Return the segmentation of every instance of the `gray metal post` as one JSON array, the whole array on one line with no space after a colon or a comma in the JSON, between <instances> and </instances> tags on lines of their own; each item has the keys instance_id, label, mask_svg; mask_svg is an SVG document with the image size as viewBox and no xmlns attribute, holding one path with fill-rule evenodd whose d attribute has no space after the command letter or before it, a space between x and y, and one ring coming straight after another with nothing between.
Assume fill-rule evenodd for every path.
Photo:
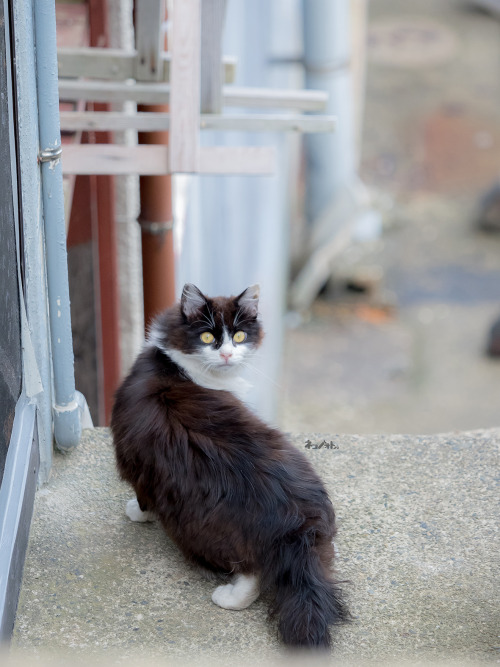
<instances>
[{"instance_id":1,"label":"gray metal post","mask_svg":"<svg viewBox=\"0 0 500 667\"><path fill-rule=\"evenodd\" d=\"M52 425L52 380L47 303L46 273L44 251L44 237L42 224L40 171L37 164L38 142L38 111L36 89L36 75L34 43L33 9L31 0L18 0L13 4L16 65L17 102L19 142L18 160L21 176L20 180L23 217L22 231L25 262L25 300L28 325L43 389L36 397L38 407L37 424L40 453L40 468L39 479L41 483L47 481L51 467L53 443Z\"/></svg>"},{"instance_id":2,"label":"gray metal post","mask_svg":"<svg viewBox=\"0 0 500 667\"><path fill-rule=\"evenodd\" d=\"M75 390L73 349L72 344L64 209L61 160L61 143L59 117L58 76L56 41L56 21L54 0L35 0L34 7L40 152L38 157L41 162L43 211L46 243L47 274L54 380L54 404L53 408L54 434L57 446L62 449L70 449L78 444L81 434L80 408Z\"/></svg>"},{"instance_id":3,"label":"gray metal post","mask_svg":"<svg viewBox=\"0 0 500 667\"><path fill-rule=\"evenodd\" d=\"M355 131L356 117L352 90L351 61L352 56L350 18L351 0L302 0L303 14L304 59L307 87L324 90L329 94L327 113L337 115L338 129L335 134L305 136L306 162L306 216L309 227L308 242L303 266L293 282L290 292L290 301L293 308L300 311L308 309L331 274L334 260L356 239L369 240L380 233L380 215L373 210L369 193L356 174L357 156Z\"/></svg>"},{"instance_id":4,"label":"gray metal post","mask_svg":"<svg viewBox=\"0 0 500 667\"><path fill-rule=\"evenodd\" d=\"M338 119L338 131L331 134L305 135L305 142L307 166L306 209L308 223L314 223L327 208L343 187L352 183L355 177L355 152L354 121L350 66L350 0L303 0L303 19L304 59L307 88L327 91L329 97L327 113L336 115Z\"/></svg>"}]
</instances>

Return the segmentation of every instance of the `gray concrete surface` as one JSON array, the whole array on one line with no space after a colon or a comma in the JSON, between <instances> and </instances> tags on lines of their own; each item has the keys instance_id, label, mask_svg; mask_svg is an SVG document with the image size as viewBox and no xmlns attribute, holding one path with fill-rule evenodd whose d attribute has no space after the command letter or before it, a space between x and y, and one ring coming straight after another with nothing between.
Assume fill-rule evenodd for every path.
<instances>
[{"instance_id":1,"label":"gray concrete surface","mask_svg":"<svg viewBox=\"0 0 500 667\"><path fill-rule=\"evenodd\" d=\"M326 482L339 518L338 571L352 583L347 586L354 622L335 633L334 663L359 664L364 660L400 664L405 660L418 660L425 665L434 660L453 659L459 664L496 662L500 650L499 629L498 489L494 489L498 476L500 429L434 436L369 436L307 435L313 445L332 442L334 448L306 449L306 437L292 436L296 445L305 451ZM28 657L63 653L73 661L133 657L196 661L263 662L281 653L274 626L268 624L263 600L240 612L223 611L210 601L214 582L208 582L190 568L157 524L134 524L125 517L124 506L131 493L115 472L111 439L106 429L86 430L80 447L67 455L57 454L50 483L38 492L12 649Z\"/></svg>"}]
</instances>

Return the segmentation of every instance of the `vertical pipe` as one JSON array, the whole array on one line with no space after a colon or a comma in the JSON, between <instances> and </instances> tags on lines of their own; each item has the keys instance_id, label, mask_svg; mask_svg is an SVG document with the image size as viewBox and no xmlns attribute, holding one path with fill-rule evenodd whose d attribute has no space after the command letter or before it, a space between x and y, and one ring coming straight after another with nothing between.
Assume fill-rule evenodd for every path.
<instances>
[{"instance_id":1,"label":"vertical pipe","mask_svg":"<svg viewBox=\"0 0 500 667\"><path fill-rule=\"evenodd\" d=\"M46 245L47 275L52 357L54 376L54 403L53 407L54 433L57 446L62 449L70 449L78 444L81 434L80 412L75 390L74 370L69 293L61 159L61 142L59 118L58 75L56 43L56 21L54 0L35 0L34 7L38 112L43 209Z\"/></svg>"},{"instance_id":2,"label":"vertical pipe","mask_svg":"<svg viewBox=\"0 0 500 667\"><path fill-rule=\"evenodd\" d=\"M335 114L338 119L338 132L325 135L306 135L305 142L307 168L306 179L306 213L308 223L312 224L327 208L343 187L351 184L355 177L355 146L350 64L350 0L313 0L303 0L303 21L304 59L307 88L328 91L329 99L326 113Z\"/></svg>"},{"instance_id":3,"label":"vertical pipe","mask_svg":"<svg viewBox=\"0 0 500 667\"><path fill-rule=\"evenodd\" d=\"M94 270L98 276L98 292L96 300L99 306L99 333L98 337L100 377L99 386L99 423L105 425L109 424L114 394L121 378L121 358L119 318L119 299L115 197L114 176L106 175L91 175L90 179L92 195L95 206L93 221L93 239L98 249L97 265ZM100 0L89 0L90 47L108 47L107 2ZM89 133L89 143L112 143L112 137L110 132ZM102 103L94 103L93 107L94 111L108 111L111 105Z\"/></svg>"},{"instance_id":4,"label":"vertical pipe","mask_svg":"<svg viewBox=\"0 0 500 667\"><path fill-rule=\"evenodd\" d=\"M20 0L13 4L16 67L17 109L20 121L18 158L20 170L22 225L25 265L25 300L28 325L44 390L37 397L37 424L40 452L40 465L39 480L41 484L48 480L51 466L53 444L52 425L52 375L49 339L50 330L46 302L46 270L44 254L44 237L40 204L40 172L36 160L39 145L38 130L38 112L36 90L33 13L31 0Z\"/></svg>"},{"instance_id":5,"label":"vertical pipe","mask_svg":"<svg viewBox=\"0 0 500 667\"><path fill-rule=\"evenodd\" d=\"M95 205L92 217L92 236L98 250L94 265L97 286L96 302L98 313L98 364L101 368L98 390L99 398L99 424L108 425L110 419L114 393L118 386L121 375L118 275L113 177L90 175L91 198ZM95 143L110 143L108 141Z\"/></svg>"},{"instance_id":6,"label":"vertical pipe","mask_svg":"<svg viewBox=\"0 0 500 667\"><path fill-rule=\"evenodd\" d=\"M126 375L142 347L144 336L142 268L140 228L138 223L139 211L139 177L135 175L115 175L114 180L115 188L115 212L117 243L120 331L121 374ZM133 0L107 0L108 47L134 51L133 7ZM122 132L115 132L113 138L115 144L137 145L137 132L133 130ZM128 113L135 113L137 109L136 103L130 102L111 104L112 110Z\"/></svg>"},{"instance_id":7,"label":"vertical pipe","mask_svg":"<svg viewBox=\"0 0 500 667\"><path fill-rule=\"evenodd\" d=\"M141 227L143 268L144 320L146 331L154 316L175 302L175 274L173 232L172 191L171 175L164 176L140 176L140 215L139 220ZM139 133L138 144L157 144L168 145L168 132L153 132L149 133ZM166 105L140 105L138 111L168 112L170 108Z\"/></svg>"},{"instance_id":8,"label":"vertical pipe","mask_svg":"<svg viewBox=\"0 0 500 667\"><path fill-rule=\"evenodd\" d=\"M172 194L171 176L140 176L140 221L142 238L144 306L144 319L146 330L154 316L175 302L175 281L174 266ZM139 144L168 144L168 132L139 133ZM168 112L168 106L155 105L153 106L140 106L139 111Z\"/></svg>"}]
</instances>

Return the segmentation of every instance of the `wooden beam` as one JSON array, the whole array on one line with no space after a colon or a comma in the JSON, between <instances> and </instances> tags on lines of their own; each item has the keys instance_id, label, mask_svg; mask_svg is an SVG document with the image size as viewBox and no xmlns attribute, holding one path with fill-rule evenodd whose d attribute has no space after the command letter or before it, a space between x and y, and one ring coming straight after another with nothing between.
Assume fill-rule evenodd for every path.
<instances>
[{"instance_id":1,"label":"wooden beam","mask_svg":"<svg viewBox=\"0 0 500 667\"><path fill-rule=\"evenodd\" d=\"M229 87L225 86L223 89L223 100L224 106L262 108L282 108L295 109L303 111L323 111L326 107L328 100L328 95L325 91L259 88Z\"/></svg>"},{"instance_id":2,"label":"wooden beam","mask_svg":"<svg viewBox=\"0 0 500 667\"><path fill-rule=\"evenodd\" d=\"M62 158L63 174L129 174L152 175L171 173L169 164L168 147L159 145L146 145L132 146L101 144L92 145L71 145L65 146ZM273 173L275 166L275 152L273 148L265 147L201 147L199 155L199 174L240 174L263 175Z\"/></svg>"},{"instance_id":3,"label":"wooden beam","mask_svg":"<svg viewBox=\"0 0 500 667\"><path fill-rule=\"evenodd\" d=\"M200 118L200 128L204 130L252 132L288 132L317 133L332 132L336 130L337 120L336 116L267 114L229 115L202 114Z\"/></svg>"},{"instance_id":4,"label":"wooden beam","mask_svg":"<svg viewBox=\"0 0 500 667\"><path fill-rule=\"evenodd\" d=\"M105 144L96 144L92 145L69 145L64 147L64 155L62 160L63 174L164 174L169 173L167 148L163 146L132 146Z\"/></svg>"},{"instance_id":5,"label":"wooden beam","mask_svg":"<svg viewBox=\"0 0 500 667\"><path fill-rule=\"evenodd\" d=\"M170 116L169 151L170 167L173 172L195 173L199 171L200 82L201 0L174 0L173 6L171 46L170 91Z\"/></svg>"},{"instance_id":6,"label":"wooden beam","mask_svg":"<svg viewBox=\"0 0 500 667\"><path fill-rule=\"evenodd\" d=\"M200 114L200 129L205 130L229 131L278 132L288 131L308 133L333 132L336 128L336 116L307 115L309 116L293 115L269 114L234 115ZM170 124L170 117L169 113L140 112L132 114L128 114L121 112L84 112L60 111L61 131L122 131L128 129L133 129L142 132L168 131Z\"/></svg>"},{"instance_id":7,"label":"wooden beam","mask_svg":"<svg viewBox=\"0 0 500 667\"><path fill-rule=\"evenodd\" d=\"M129 100L144 104L165 104L169 101L170 87L168 83L135 83L131 82L67 79L59 79L59 98L64 101L83 100L87 101L122 102Z\"/></svg>"},{"instance_id":8,"label":"wooden beam","mask_svg":"<svg viewBox=\"0 0 500 667\"><path fill-rule=\"evenodd\" d=\"M222 36L225 19L227 0L202 0L201 9L201 77L200 108L203 113L220 113L222 108L222 74L220 65L221 61Z\"/></svg>"},{"instance_id":9,"label":"wooden beam","mask_svg":"<svg viewBox=\"0 0 500 667\"><path fill-rule=\"evenodd\" d=\"M58 55L58 69L59 77L77 78L84 77L101 79L124 80L134 77L135 63L137 56L137 51L128 52L121 49L89 47L79 48L59 47L57 51Z\"/></svg>"},{"instance_id":10,"label":"wooden beam","mask_svg":"<svg viewBox=\"0 0 500 667\"><path fill-rule=\"evenodd\" d=\"M129 100L144 104L164 104L169 102L170 92L170 85L165 83L133 83L109 81L96 81L59 79L59 95L61 100L68 101L77 100L119 102ZM321 111L325 109L328 98L328 94L322 91L231 87L224 86L223 91L223 105L230 107L277 108L297 109L303 111Z\"/></svg>"},{"instance_id":11,"label":"wooden beam","mask_svg":"<svg viewBox=\"0 0 500 667\"><path fill-rule=\"evenodd\" d=\"M141 81L160 81L163 77L163 70L161 57L164 47L163 43L165 38L163 28L165 15L164 0L140 0L135 6L135 31L137 55L134 78Z\"/></svg>"},{"instance_id":12,"label":"wooden beam","mask_svg":"<svg viewBox=\"0 0 500 667\"><path fill-rule=\"evenodd\" d=\"M59 78L78 78L82 77L101 80L120 81L136 78L136 64L138 56L137 51L126 51L119 49L92 47L79 48L59 47L58 52L58 64ZM222 60L223 80L227 85L235 81L237 59L231 56L223 56ZM159 79L164 82L168 82L170 74L170 53L164 51L161 55L161 69Z\"/></svg>"}]
</instances>

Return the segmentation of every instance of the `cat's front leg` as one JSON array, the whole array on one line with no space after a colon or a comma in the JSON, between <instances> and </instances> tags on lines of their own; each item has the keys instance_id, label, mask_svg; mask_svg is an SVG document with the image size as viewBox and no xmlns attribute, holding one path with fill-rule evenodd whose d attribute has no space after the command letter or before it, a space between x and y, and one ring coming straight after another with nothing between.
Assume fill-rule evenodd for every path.
<instances>
[{"instance_id":1,"label":"cat's front leg","mask_svg":"<svg viewBox=\"0 0 500 667\"><path fill-rule=\"evenodd\" d=\"M260 593L259 576L252 574L237 574L232 583L217 587L212 594L212 601L220 607L231 610L241 610L247 608L251 603L257 599Z\"/></svg>"},{"instance_id":2,"label":"cat's front leg","mask_svg":"<svg viewBox=\"0 0 500 667\"><path fill-rule=\"evenodd\" d=\"M129 518L131 520L135 522L150 522L155 520L156 516L153 512L147 511L142 511L137 498L129 500L126 505L126 514Z\"/></svg>"}]
</instances>

